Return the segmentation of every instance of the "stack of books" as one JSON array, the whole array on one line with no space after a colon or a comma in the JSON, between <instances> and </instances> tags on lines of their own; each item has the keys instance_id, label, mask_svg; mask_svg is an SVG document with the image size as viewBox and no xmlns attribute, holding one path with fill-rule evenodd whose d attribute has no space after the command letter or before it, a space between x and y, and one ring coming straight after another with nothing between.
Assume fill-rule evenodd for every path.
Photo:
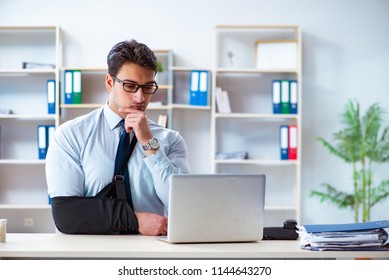
<instances>
[{"instance_id":1,"label":"stack of books","mask_svg":"<svg viewBox=\"0 0 389 280\"><path fill-rule=\"evenodd\" d=\"M231 113L231 107L228 92L220 87L216 87L216 89L215 93L217 109L218 113Z\"/></svg>"},{"instance_id":2,"label":"stack of books","mask_svg":"<svg viewBox=\"0 0 389 280\"><path fill-rule=\"evenodd\" d=\"M358 251L365 250L389 250L389 220L382 220L380 221L358 223L338 224L329 224L307 225L298 228L298 230L300 241L300 248L315 251L322 251L327 250L331 251L352 250Z\"/></svg>"}]
</instances>

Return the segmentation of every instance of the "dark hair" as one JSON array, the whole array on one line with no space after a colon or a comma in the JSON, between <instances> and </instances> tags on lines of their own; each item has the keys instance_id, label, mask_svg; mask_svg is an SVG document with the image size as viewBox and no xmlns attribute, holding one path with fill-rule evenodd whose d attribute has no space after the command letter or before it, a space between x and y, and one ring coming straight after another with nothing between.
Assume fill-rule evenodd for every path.
<instances>
[{"instance_id":1,"label":"dark hair","mask_svg":"<svg viewBox=\"0 0 389 280\"><path fill-rule=\"evenodd\" d=\"M116 76L123 64L128 63L134 63L142 67L148 68L153 70L157 73L157 60L153 52L149 47L142 43L140 43L135 40L128 40L117 43L115 46L114 45L107 56L108 72L111 76Z\"/></svg>"}]
</instances>

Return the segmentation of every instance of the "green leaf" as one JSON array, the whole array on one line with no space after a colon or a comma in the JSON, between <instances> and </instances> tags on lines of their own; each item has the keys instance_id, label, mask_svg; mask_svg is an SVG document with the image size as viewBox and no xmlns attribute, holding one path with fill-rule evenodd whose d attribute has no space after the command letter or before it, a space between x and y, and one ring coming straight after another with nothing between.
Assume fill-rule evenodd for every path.
<instances>
[{"instance_id":1,"label":"green leaf","mask_svg":"<svg viewBox=\"0 0 389 280\"><path fill-rule=\"evenodd\" d=\"M351 194L346 193L342 191L337 190L336 188L331 185L327 183L320 185L325 188L327 192L316 191L312 191L311 194L312 197L316 197L320 198L320 203L327 202L333 203L334 204L340 208L346 208L348 207L353 208L354 206L354 196Z\"/></svg>"},{"instance_id":2,"label":"green leaf","mask_svg":"<svg viewBox=\"0 0 389 280\"><path fill-rule=\"evenodd\" d=\"M371 188L369 192L371 200L370 201L370 207L371 207L380 202L388 197L389 197L389 180L384 180L386 181L382 181L377 187Z\"/></svg>"}]
</instances>

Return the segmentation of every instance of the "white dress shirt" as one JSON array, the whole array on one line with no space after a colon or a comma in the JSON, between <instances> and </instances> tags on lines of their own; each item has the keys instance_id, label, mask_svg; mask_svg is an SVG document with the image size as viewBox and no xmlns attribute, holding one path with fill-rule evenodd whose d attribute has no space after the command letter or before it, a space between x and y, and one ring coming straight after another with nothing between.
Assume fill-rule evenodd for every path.
<instances>
[{"instance_id":1,"label":"white dress shirt","mask_svg":"<svg viewBox=\"0 0 389 280\"><path fill-rule=\"evenodd\" d=\"M50 144L46 158L46 176L48 188L49 197L66 196L82 196L87 197L94 196L108 184L113 179L116 153L122 129L119 124L121 117L111 110L107 104L103 107L95 110L88 114L69 121L58 127ZM168 206L168 198L170 178L172 174L190 173L187 148L183 139L178 132L159 126L149 119L149 126L154 137L158 139L160 146L156 153L145 157L145 152L140 143L137 143L128 164L132 198L135 211L151 212L163 215Z\"/></svg>"}]
</instances>

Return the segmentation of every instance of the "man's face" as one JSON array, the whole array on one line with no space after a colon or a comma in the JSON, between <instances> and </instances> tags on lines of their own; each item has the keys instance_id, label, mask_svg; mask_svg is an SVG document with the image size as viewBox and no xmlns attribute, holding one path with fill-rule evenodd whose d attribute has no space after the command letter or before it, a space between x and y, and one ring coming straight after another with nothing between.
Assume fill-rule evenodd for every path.
<instances>
[{"instance_id":1,"label":"man's face","mask_svg":"<svg viewBox=\"0 0 389 280\"><path fill-rule=\"evenodd\" d=\"M141 67L133 63L125 63L121 68L115 77L110 76L112 75L107 74L106 79L106 88L110 93L109 104L110 108L120 115L121 115L118 111L119 108L129 107L135 109L142 111L145 111L150 101L153 94L144 93L142 88L140 88L135 92L128 92L124 90L123 85L120 81L126 83L130 83L130 85L126 85L132 87L138 85L146 85L148 84L153 85L155 73L153 70ZM126 116L122 116L123 118Z\"/></svg>"}]
</instances>

